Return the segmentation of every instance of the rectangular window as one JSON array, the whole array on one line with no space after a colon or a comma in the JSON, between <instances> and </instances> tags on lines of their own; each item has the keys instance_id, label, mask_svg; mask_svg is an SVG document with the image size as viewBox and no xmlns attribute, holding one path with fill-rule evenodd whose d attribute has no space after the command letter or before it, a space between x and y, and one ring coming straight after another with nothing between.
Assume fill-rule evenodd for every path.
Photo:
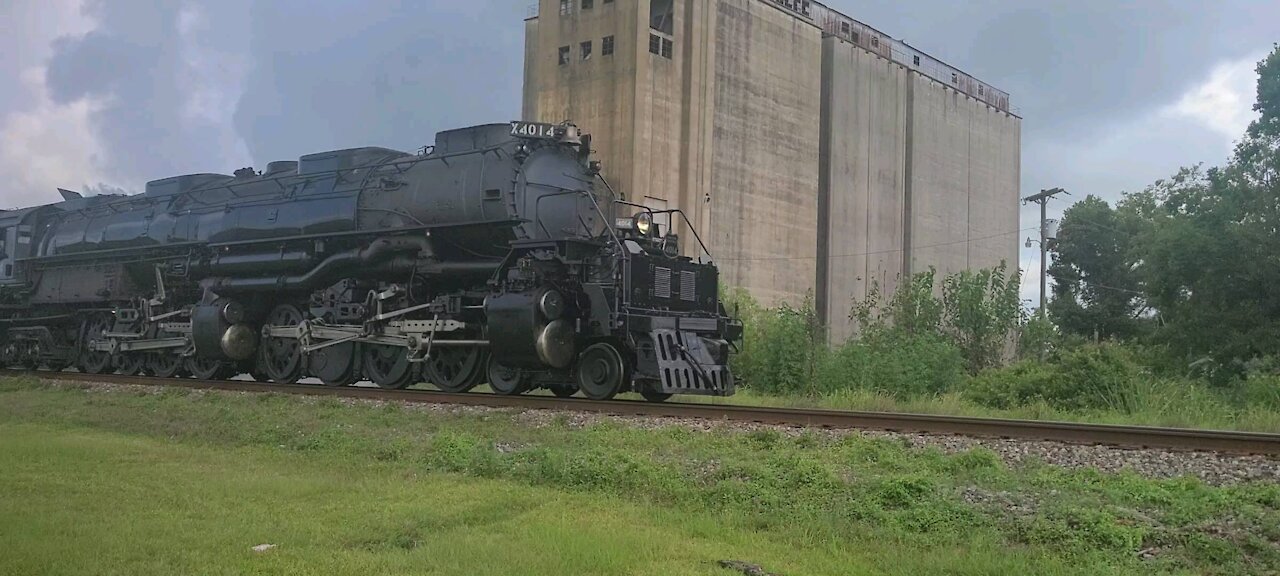
<instances>
[{"instance_id":1,"label":"rectangular window","mask_svg":"<svg viewBox=\"0 0 1280 576\"><path fill-rule=\"evenodd\" d=\"M581 8L584 10L588 10L593 8L593 0L582 0Z\"/></svg>"},{"instance_id":2,"label":"rectangular window","mask_svg":"<svg viewBox=\"0 0 1280 576\"><path fill-rule=\"evenodd\" d=\"M565 16L571 14L572 10L572 0L560 0L560 15Z\"/></svg>"},{"instance_id":3,"label":"rectangular window","mask_svg":"<svg viewBox=\"0 0 1280 576\"><path fill-rule=\"evenodd\" d=\"M879 40L878 36L873 36L871 39L871 43L872 47L878 47L879 45Z\"/></svg>"},{"instance_id":4,"label":"rectangular window","mask_svg":"<svg viewBox=\"0 0 1280 576\"><path fill-rule=\"evenodd\" d=\"M984 86L980 85L978 90L979 96L984 96L985 94Z\"/></svg>"},{"instance_id":5,"label":"rectangular window","mask_svg":"<svg viewBox=\"0 0 1280 576\"><path fill-rule=\"evenodd\" d=\"M915 55L913 57L913 64L917 66L919 66L921 62L920 57L921 56Z\"/></svg>"},{"instance_id":6,"label":"rectangular window","mask_svg":"<svg viewBox=\"0 0 1280 576\"><path fill-rule=\"evenodd\" d=\"M951 82L954 84L958 84L958 76L956 73L952 73L951 76Z\"/></svg>"},{"instance_id":7,"label":"rectangular window","mask_svg":"<svg viewBox=\"0 0 1280 576\"><path fill-rule=\"evenodd\" d=\"M855 31L852 35L852 40L855 44L860 42L859 38L859 34Z\"/></svg>"},{"instance_id":8,"label":"rectangular window","mask_svg":"<svg viewBox=\"0 0 1280 576\"><path fill-rule=\"evenodd\" d=\"M581 56L582 60L586 60L590 59L592 52L592 42L590 41L580 42L580 46Z\"/></svg>"},{"instance_id":9,"label":"rectangular window","mask_svg":"<svg viewBox=\"0 0 1280 576\"><path fill-rule=\"evenodd\" d=\"M570 64L569 63L570 46L563 46L559 48L559 63L561 66Z\"/></svg>"},{"instance_id":10,"label":"rectangular window","mask_svg":"<svg viewBox=\"0 0 1280 576\"><path fill-rule=\"evenodd\" d=\"M673 47L673 43L671 40L663 38L661 46L661 56L670 59L672 58Z\"/></svg>"},{"instance_id":11,"label":"rectangular window","mask_svg":"<svg viewBox=\"0 0 1280 576\"><path fill-rule=\"evenodd\" d=\"M650 9L650 27L662 33L669 35L673 34L674 16L674 11L673 0L651 0Z\"/></svg>"},{"instance_id":12,"label":"rectangular window","mask_svg":"<svg viewBox=\"0 0 1280 576\"><path fill-rule=\"evenodd\" d=\"M610 35L612 36L607 36L602 39L602 55L607 56L612 55L614 51L614 36Z\"/></svg>"},{"instance_id":13,"label":"rectangular window","mask_svg":"<svg viewBox=\"0 0 1280 576\"><path fill-rule=\"evenodd\" d=\"M661 38L655 34L651 34L649 38L649 52L656 55L660 53L661 42Z\"/></svg>"},{"instance_id":14,"label":"rectangular window","mask_svg":"<svg viewBox=\"0 0 1280 576\"><path fill-rule=\"evenodd\" d=\"M851 31L851 25L847 22L841 22L841 33L845 35L849 35Z\"/></svg>"}]
</instances>

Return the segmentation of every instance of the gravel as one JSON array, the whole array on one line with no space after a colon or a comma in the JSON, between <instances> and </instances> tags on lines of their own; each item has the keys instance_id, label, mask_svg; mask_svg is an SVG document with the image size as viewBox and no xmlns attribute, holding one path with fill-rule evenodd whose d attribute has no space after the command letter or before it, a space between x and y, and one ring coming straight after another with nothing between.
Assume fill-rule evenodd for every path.
<instances>
[{"instance_id":1,"label":"gravel","mask_svg":"<svg viewBox=\"0 0 1280 576\"><path fill-rule=\"evenodd\" d=\"M725 433L743 433L769 429L792 437L808 433L833 441L850 435L901 442L916 448L934 448L950 455L982 447L990 450L1000 457L1006 465L1018 466L1035 462L1071 469L1093 468L1106 473L1130 471L1147 478L1171 478L1191 475L1211 485L1228 485L1251 481L1280 482L1280 458L1232 454L1071 444L1051 441L986 438L870 430L845 430L669 417L625 416L557 410L499 408L446 404L404 403L405 409L455 415L510 414L518 424L534 427L557 425L580 428L606 422L641 429L659 429L679 427L695 431ZM106 392L123 391L139 394L156 394L164 391L165 387L69 381L49 381L54 385ZM383 405L388 401L351 398L335 398L347 405ZM257 394L252 392L192 390L191 394ZM316 401L308 396L301 401Z\"/></svg>"}]
</instances>

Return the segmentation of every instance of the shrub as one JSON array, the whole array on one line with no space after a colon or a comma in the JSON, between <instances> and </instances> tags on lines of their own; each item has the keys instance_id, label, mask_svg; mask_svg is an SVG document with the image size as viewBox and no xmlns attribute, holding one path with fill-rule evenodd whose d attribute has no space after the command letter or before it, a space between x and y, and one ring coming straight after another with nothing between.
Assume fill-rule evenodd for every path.
<instances>
[{"instance_id":1,"label":"shrub","mask_svg":"<svg viewBox=\"0 0 1280 576\"><path fill-rule=\"evenodd\" d=\"M971 372L975 373L983 369L1000 364L1005 358L1005 348L1026 318L1018 297L1019 273L1008 274L1004 263L995 268L957 273L944 278L939 288L934 269L912 275L899 285L886 302L877 283L873 282L865 297L853 303L849 316L859 327L859 333L865 337L889 329L916 336L931 335L947 339L959 350Z\"/></svg>"},{"instance_id":2,"label":"shrub","mask_svg":"<svg viewBox=\"0 0 1280 576\"><path fill-rule=\"evenodd\" d=\"M956 387L963 379L965 362L958 349L938 334L912 334L897 330L876 331L858 340L851 340L823 357L818 366L815 378L816 391L828 394L844 390L859 389L885 393L901 399L927 394L936 394Z\"/></svg>"},{"instance_id":3,"label":"shrub","mask_svg":"<svg viewBox=\"0 0 1280 576\"><path fill-rule=\"evenodd\" d=\"M777 308L763 308L742 290L729 294L725 299L728 306L745 325L741 353L731 357L732 368L742 384L769 393L794 393L806 389L811 381L815 357L821 353L821 344L816 338L817 319L811 299L807 298L798 309L784 303Z\"/></svg>"},{"instance_id":4,"label":"shrub","mask_svg":"<svg viewBox=\"0 0 1280 576\"><path fill-rule=\"evenodd\" d=\"M1055 325L1049 318L1042 314L1036 314L1030 316L1018 331L1017 355L1019 360L1044 360L1059 344L1060 336Z\"/></svg>"},{"instance_id":5,"label":"shrub","mask_svg":"<svg viewBox=\"0 0 1280 576\"><path fill-rule=\"evenodd\" d=\"M976 373L983 369L998 365L1004 360L1003 349L1024 317L1019 298L1019 275L1016 271L1010 276L1006 274L1006 265L1002 263L995 268L960 272L947 277L943 283L943 296L944 322L946 329L964 356L971 372Z\"/></svg>"},{"instance_id":6,"label":"shrub","mask_svg":"<svg viewBox=\"0 0 1280 576\"><path fill-rule=\"evenodd\" d=\"M1270 374L1266 375L1249 375L1242 384L1240 392L1242 404L1246 406L1255 406L1272 410L1280 411L1280 376Z\"/></svg>"},{"instance_id":7,"label":"shrub","mask_svg":"<svg viewBox=\"0 0 1280 576\"><path fill-rule=\"evenodd\" d=\"M963 394L964 398L981 405L999 409L1006 409L1029 404L1043 396L1044 391L1050 389L1056 374L1051 366L1033 361L1024 361L1002 368L989 370L969 378L965 384Z\"/></svg>"},{"instance_id":8,"label":"shrub","mask_svg":"<svg viewBox=\"0 0 1280 576\"><path fill-rule=\"evenodd\" d=\"M1051 357L1048 363L1024 361L1008 367L987 371L969 379L965 386L965 397L979 404L996 408L1007 408L1043 401L1056 408L1068 410L1095 409L1111 409L1129 413L1135 409L1135 386L1144 375L1142 369L1127 350L1115 344L1093 344L1060 351Z\"/></svg>"}]
</instances>

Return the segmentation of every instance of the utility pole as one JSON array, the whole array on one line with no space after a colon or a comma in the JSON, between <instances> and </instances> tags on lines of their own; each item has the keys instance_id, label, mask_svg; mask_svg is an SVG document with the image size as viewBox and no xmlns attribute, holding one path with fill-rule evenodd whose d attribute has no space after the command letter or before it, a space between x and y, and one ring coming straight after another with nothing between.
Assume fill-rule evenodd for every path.
<instances>
[{"instance_id":1,"label":"utility pole","mask_svg":"<svg viewBox=\"0 0 1280 576\"><path fill-rule=\"evenodd\" d=\"M1047 298L1046 289L1047 267L1047 229L1048 223L1046 206L1047 201L1059 194L1070 194L1060 188L1043 190L1037 194L1023 198L1023 205L1034 202L1040 205L1040 279L1040 303L1039 312L1042 316L1045 312Z\"/></svg>"}]
</instances>

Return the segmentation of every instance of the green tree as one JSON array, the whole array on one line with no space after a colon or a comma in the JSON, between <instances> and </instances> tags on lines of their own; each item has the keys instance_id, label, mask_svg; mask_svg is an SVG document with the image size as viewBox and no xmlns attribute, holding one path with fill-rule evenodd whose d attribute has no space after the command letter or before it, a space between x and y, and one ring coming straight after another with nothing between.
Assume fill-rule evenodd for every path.
<instances>
[{"instance_id":1,"label":"green tree","mask_svg":"<svg viewBox=\"0 0 1280 576\"><path fill-rule=\"evenodd\" d=\"M1208 355L1225 374L1239 373L1247 360L1280 352L1280 135L1280 45L1258 65L1258 100L1254 107L1261 117L1250 125L1227 166L1204 172L1184 170L1179 176L1152 191L1155 205L1150 229L1137 239L1135 255L1142 263L1137 274L1162 323L1155 338L1169 344L1193 361Z\"/></svg>"},{"instance_id":2,"label":"green tree","mask_svg":"<svg viewBox=\"0 0 1280 576\"><path fill-rule=\"evenodd\" d=\"M1090 195L1066 210L1060 226L1054 259L1047 272L1053 280L1053 297L1047 307L1058 326L1066 333L1096 339L1129 338L1141 333L1144 322L1142 316L1146 306L1135 271L1134 238L1146 223L1138 206L1143 198L1135 198L1135 205L1127 204L1128 196L1116 209L1096 196Z\"/></svg>"}]
</instances>

